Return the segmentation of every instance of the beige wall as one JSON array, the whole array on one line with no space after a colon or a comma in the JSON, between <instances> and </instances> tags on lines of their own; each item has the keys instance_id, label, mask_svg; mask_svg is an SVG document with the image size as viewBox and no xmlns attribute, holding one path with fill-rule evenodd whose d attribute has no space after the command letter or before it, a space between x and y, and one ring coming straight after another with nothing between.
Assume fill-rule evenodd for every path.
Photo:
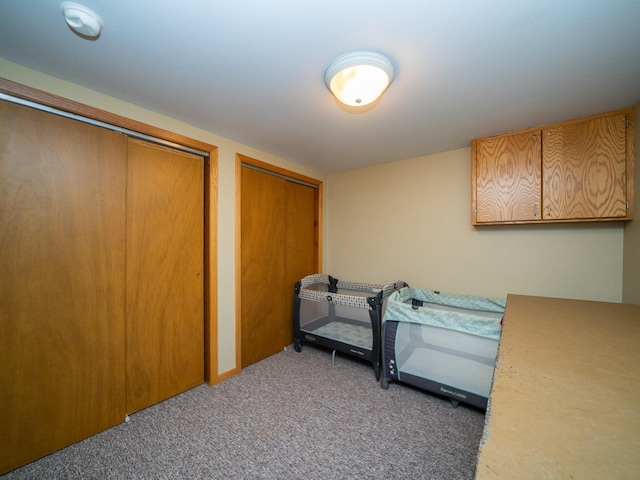
<instances>
[{"instance_id":1,"label":"beige wall","mask_svg":"<svg viewBox=\"0 0 640 480\"><path fill-rule=\"evenodd\" d=\"M619 302L622 297L623 225L619 222L603 223L473 227L471 221L470 150L466 148L439 154L405 160L328 176L325 185L326 204L326 272L341 279L362 282L382 283L399 279L419 288L480 295L501 296L511 293Z\"/></svg>"},{"instance_id":2,"label":"beige wall","mask_svg":"<svg viewBox=\"0 0 640 480\"><path fill-rule=\"evenodd\" d=\"M640 163L638 160L638 154L640 147L640 102L634 107L634 125L635 163L634 214L635 220L625 225L624 238L624 259L623 282L623 302L628 303L640 304Z\"/></svg>"},{"instance_id":3,"label":"beige wall","mask_svg":"<svg viewBox=\"0 0 640 480\"><path fill-rule=\"evenodd\" d=\"M235 154L239 153L325 181L324 224L324 271L339 278L361 282L383 282L402 279L417 287L464 293L498 296L515 293L610 301L620 301L622 297L623 229L620 224L485 227L476 229L470 225L470 157L468 148L333 175L325 179L321 174L165 116L17 65L0 58L0 76L51 93L218 146L218 278L219 374L235 369ZM640 266L640 221L634 221L627 229L625 249L625 298L639 302ZM640 209L636 188L636 212Z\"/></svg>"},{"instance_id":4,"label":"beige wall","mask_svg":"<svg viewBox=\"0 0 640 480\"><path fill-rule=\"evenodd\" d=\"M218 150L218 285L218 334L219 338L218 361L218 373L225 373L235 368L235 202L235 154L239 153L315 178L322 180L321 174L265 153L159 114L99 93L23 67L0 58L0 76L13 81L139 121L217 146Z\"/></svg>"}]
</instances>

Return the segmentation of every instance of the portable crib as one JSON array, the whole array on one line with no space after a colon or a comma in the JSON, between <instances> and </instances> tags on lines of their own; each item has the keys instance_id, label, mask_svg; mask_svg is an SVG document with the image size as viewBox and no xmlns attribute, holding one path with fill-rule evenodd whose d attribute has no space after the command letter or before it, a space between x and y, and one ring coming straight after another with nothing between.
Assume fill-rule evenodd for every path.
<instances>
[{"instance_id":1,"label":"portable crib","mask_svg":"<svg viewBox=\"0 0 640 480\"><path fill-rule=\"evenodd\" d=\"M449 398L455 407L461 401L486 410L492 382L506 300L502 299L475 296L450 294L407 287L393 293L387 301L382 330L382 372L381 387L387 389L390 381L400 381Z\"/></svg>"},{"instance_id":2,"label":"portable crib","mask_svg":"<svg viewBox=\"0 0 640 480\"><path fill-rule=\"evenodd\" d=\"M300 353L304 342L311 343L363 359L372 363L376 379L380 380L381 344L381 324L383 303L393 292L408 285L401 281L380 285L361 283L345 282L325 274L315 274L305 277L296 283L295 288L293 315L294 331L294 349Z\"/></svg>"}]
</instances>

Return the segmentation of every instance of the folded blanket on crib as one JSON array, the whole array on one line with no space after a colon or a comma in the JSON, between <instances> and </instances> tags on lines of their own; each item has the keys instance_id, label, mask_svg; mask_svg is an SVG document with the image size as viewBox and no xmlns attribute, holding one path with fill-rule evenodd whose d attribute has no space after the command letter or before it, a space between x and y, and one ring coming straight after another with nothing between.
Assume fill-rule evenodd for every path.
<instances>
[{"instance_id":1,"label":"folded blanket on crib","mask_svg":"<svg viewBox=\"0 0 640 480\"><path fill-rule=\"evenodd\" d=\"M417 289L412 287L405 287L391 294L388 298L383 320L389 320L422 324L435 326L495 339L499 339L501 331L501 322L506 304L506 299L447 293Z\"/></svg>"}]
</instances>

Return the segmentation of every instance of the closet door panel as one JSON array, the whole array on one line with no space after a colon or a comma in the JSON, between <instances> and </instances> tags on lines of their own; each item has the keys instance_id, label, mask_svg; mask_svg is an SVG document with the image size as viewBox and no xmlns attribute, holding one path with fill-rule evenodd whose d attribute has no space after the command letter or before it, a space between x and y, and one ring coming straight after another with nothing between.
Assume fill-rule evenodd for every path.
<instances>
[{"instance_id":1,"label":"closet door panel","mask_svg":"<svg viewBox=\"0 0 640 480\"><path fill-rule=\"evenodd\" d=\"M0 474L124 421L125 390L124 371L124 287L126 139L124 135L7 102L0 101L0 308Z\"/></svg>"},{"instance_id":2,"label":"closet door panel","mask_svg":"<svg viewBox=\"0 0 640 480\"><path fill-rule=\"evenodd\" d=\"M287 224L286 247L286 274L287 296L285 301L288 305L287 318L291 327L293 315L293 295L295 283L306 276L317 272L316 262L318 245L317 246L316 197L317 190L312 187L287 180L286 190L287 194ZM285 340L285 345L293 344L293 328L289 328Z\"/></svg>"},{"instance_id":3,"label":"closet door panel","mask_svg":"<svg viewBox=\"0 0 640 480\"><path fill-rule=\"evenodd\" d=\"M286 259L285 253L286 231L286 181L282 178L248 168L242 166L241 203L241 358L243 368L282 350L291 334L291 320L287 315L289 305L292 301L292 293L287 297L285 273Z\"/></svg>"},{"instance_id":4,"label":"closet door panel","mask_svg":"<svg viewBox=\"0 0 640 480\"><path fill-rule=\"evenodd\" d=\"M126 312L127 412L132 413L200 384L204 381L204 262L203 258L204 232L204 160L200 157L130 138L128 147L127 176Z\"/></svg>"},{"instance_id":5,"label":"closet door panel","mask_svg":"<svg viewBox=\"0 0 640 480\"><path fill-rule=\"evenodd\" d=\"M318 254L317 228L318 196L317 189L288 179L283 176L242 166L241 174L241 367L246 367L280 351L293 342L292 309L295 282L316 271Z\"/></svg>"}]
</instances>

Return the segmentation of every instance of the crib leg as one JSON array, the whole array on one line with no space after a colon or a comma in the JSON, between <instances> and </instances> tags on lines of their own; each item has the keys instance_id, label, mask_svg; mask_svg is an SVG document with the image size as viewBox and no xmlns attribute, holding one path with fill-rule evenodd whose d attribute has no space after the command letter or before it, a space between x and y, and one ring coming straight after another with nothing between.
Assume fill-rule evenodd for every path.
<instances>
[{"instance_id":1,"label":"crib leg","mask_svg":"<svg viewBox=\"0 0 640 480\"><path fill-rule=\"evenodd\" d=\"M457 408L459 404L459 401L458 400L450 399L451 403L453 407L453 408Z\"/></svg>"},{"instance_id":2,"label":"crib leg","mask_svg":"<svg viewBox=\"0 0 640 480\"><path fill-rule=\"evenodd\" d=\"M336 350L333 350L332 355L332 365L335 365L335 360Z\"/></svg>"}]
</instances>

